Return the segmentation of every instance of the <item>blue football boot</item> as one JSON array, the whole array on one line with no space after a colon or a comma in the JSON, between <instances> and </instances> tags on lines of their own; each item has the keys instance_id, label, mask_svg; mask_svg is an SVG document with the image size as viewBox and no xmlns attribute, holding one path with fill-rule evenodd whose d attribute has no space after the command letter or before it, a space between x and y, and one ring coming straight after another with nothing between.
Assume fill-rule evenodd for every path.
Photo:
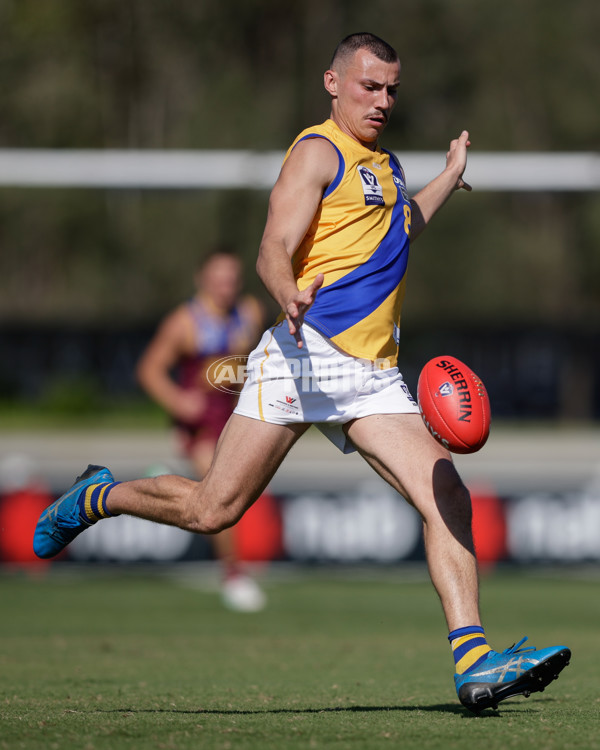
<instances>
[{"instance_id":1,"label":"blue football boot","mask_svg":"<svg viewBox=\"0 0 600 750\"><path fill-rule=\"evenodd\" d=\"M36 555L41 558L49 558L53 557L63 550L74 538L92 524L81 518L78 502L80 491L90 485L114 481L112 474L107 468L90 464L83 474L77 478L71 488L43 512L36 526L33 541L33 548Z\"/></svg>"},{"instance_id":2,"label":"blue football boot","mask_svg":"<svg viewBox=\"0 0 600 750\"><path fill-rule=\"evenodd\" d=\"M570 663L571 652L565 645L538 650L532 647L519 648L527 640L527 636L519 642L501 653L493 652L472 671L461 674L455 674L455 683L459 700L467 708L476 713L488 707L496 709L499 702L515 695L523 695L527 697L534 692L543 691L550 682L557 678L562 669Z\"/></svg>"}]
</instances>

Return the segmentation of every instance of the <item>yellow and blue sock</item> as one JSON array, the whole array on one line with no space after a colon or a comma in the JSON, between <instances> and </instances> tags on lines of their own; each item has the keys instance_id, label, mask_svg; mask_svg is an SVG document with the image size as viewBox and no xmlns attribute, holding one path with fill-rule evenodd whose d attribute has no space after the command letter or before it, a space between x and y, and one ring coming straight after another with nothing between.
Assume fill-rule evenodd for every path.
<instances>
[{"instance_id":1,"label":"yellow and blue sock","mask_svg":"<svg viewBox=\"0 0 600 750\"><path fill-rule=\"evenodd\" d=\"M99 520L117 515L107 510L106 505L106 500L110 491L121 482L104 482L97 484L91 485L82 490L77 501L79 508L79 513L81 520L88 524L93 524Z\"/></svg>"},{"instance_id":2,"label":"yellow and blue sock","mask_svg":"<svg viewBox=\"0 0 600 750\"><path fill-rule=\"evenodd\" d=\"M456 671L459 675L469 671L476 667L487 658L492 649L487 643L483 627L478 626L470 626L457 629L451 632L448 637L452 648L455 663Z\"/></svg>"}]
</instances>

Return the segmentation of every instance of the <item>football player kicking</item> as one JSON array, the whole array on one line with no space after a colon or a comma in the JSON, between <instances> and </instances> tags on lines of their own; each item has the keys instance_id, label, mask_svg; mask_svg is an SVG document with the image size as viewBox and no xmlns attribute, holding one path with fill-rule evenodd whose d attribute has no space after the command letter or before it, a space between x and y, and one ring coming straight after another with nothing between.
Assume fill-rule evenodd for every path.
<instances>
[{"instance_id":1,"label":"football player kicking","mask_svg":"<svg viewBox=\"0 0 600 750\"><path fill-rule=\"evenodd\" d=\"M201 483L173 475L116 483L107 468L90 466L74 486L42 515L35 532L34 549L41 558L53 557L92 523L121 512L211 535L234 524L260 495L295 442L315 423L344 453L356 449L373 468L416 508L422 517L428 569L445 614L455 665L455 683L459 701L476 713L512 696L543 690L569 662L570 650L562 645L545 649L521 648L523 641L503 652L493 651L487 642L479 614L478 576L472 536L470 497L453 464L450 454L429 435L397 367L398 339L409 244L457 189L471 190L463 179L470 142L467 130L451 142L444 170L411 199L408 194L403 171L395 156L377 144L396 101L401 65L394 49L373 34L351 34L338 45L323 81L332 103L329 120L300 134L291 147L271 195L267 220L257 262L258 274L283 311L278 323L266 332L248 361L248 377L237 406L222 433L210 468Z\"/></svg>"}]
</instances>

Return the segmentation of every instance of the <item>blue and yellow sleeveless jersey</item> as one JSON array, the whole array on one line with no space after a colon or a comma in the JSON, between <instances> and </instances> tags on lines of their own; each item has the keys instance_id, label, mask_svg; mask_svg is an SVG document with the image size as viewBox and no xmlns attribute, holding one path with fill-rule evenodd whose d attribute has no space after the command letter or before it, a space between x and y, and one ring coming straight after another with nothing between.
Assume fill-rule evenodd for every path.
<instances>
[{"instance_id":1,"label":"blue and yellow sleeveless jersey","mask_svg":"<svg viewBox=\"0 0 600 750\"><path fill-rule=\"evenodd\" d=\"M408 259L411 212L403 171L395 156L381 148L371 151L341 131L331 119L322 124L303 131L290 147L286 158L299 141L308 138L321 137L331 142L338 154L339 166L336 177L325 191L320 206L308 231L292 259L294 273L300 290L307 287L320 271L324 276L324 282L304 320L331 340L334 345L353 356L373 361L385 358L392 366L396 364L401 310L405 289L405 279Z\"/></svg>"}]
</instances>

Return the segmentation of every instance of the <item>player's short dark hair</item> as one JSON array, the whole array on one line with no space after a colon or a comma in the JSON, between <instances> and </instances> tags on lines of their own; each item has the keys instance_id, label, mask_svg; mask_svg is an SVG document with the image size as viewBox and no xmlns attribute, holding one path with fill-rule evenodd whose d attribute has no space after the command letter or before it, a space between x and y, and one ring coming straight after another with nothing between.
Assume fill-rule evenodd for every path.
<instances>
[{"instance_id":1,"label":"player's short dark hair","mask_svg":"<svg viewBox=\"0 0 600 750\"><path fill-rule=\"evenodd\" d=\"M337 62L351 56L360 49L366 49L371 53L384 62L389 63L394 63L399 59L396 50L381 38L369 32L360 32L351 34L342 39L335 49L331 62L331 68Z\"/></svg>"}]
</instances>

